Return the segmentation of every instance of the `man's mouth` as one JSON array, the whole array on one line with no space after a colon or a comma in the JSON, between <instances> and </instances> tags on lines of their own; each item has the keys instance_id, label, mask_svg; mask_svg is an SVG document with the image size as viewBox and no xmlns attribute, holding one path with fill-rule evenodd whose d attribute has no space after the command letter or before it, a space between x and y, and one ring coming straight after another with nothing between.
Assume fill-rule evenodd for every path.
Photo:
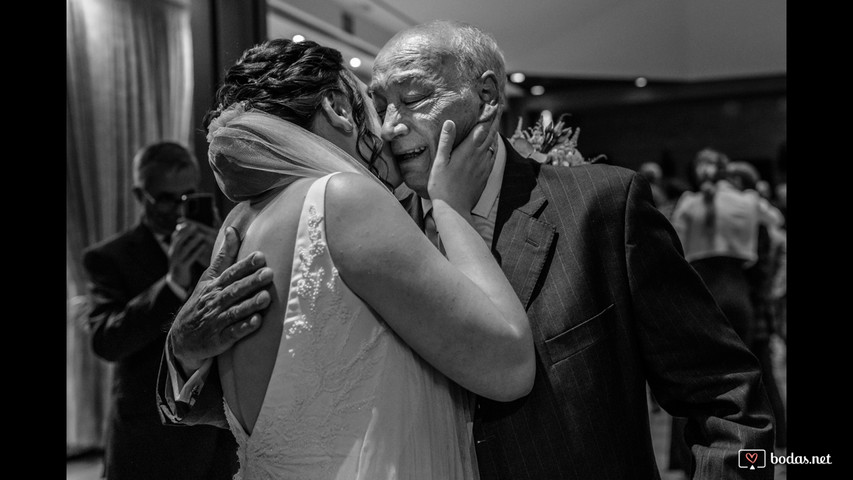
<instances>
[{"instance_id":1,"label":"man's mouth","mask_svg":"<svg viewBox=\"0 0 853 480\"><path fill-rule=\"evenodd\" d=\"M426 147L420 147L413 149L409 150L399 153L395 153L396 159L401 162L409 160L415 158L419 156L426 151Z\"/></svg>"}]
</instances>

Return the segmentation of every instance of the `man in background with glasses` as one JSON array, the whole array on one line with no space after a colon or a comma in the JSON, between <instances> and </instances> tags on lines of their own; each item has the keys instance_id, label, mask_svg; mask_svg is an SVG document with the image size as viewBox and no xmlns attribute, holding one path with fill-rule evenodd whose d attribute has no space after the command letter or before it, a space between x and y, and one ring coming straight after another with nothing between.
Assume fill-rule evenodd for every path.
<instances>
[{"instance_id":1,"label":"man in background with glasses","mask_svg":"<svg viewBox=\"0 0 853 480\"><path fill-rule=\"evenodd\" d=\"M140 221L129 229L86 249L83 260L88 275L91 306L88 320L93 350L101 358L115 364L105 448L104 475L108 480L169 478L192 479L229 479L236 457L236 445L230 431L207 426L191 427L162 426L154 399L158 368L170 322L209 263L218 228L181 218L182 195L194 193L199 185L199 169L196 158L182 145L171 142L158 142L142 148L133 159L133 194L143 209Z\"/></svg>"}]
</instances>

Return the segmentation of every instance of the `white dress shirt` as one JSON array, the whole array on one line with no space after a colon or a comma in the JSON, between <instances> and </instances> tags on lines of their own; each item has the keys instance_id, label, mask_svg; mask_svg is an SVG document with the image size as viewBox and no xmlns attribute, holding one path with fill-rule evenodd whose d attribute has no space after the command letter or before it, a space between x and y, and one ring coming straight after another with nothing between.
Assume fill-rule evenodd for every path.
<instances>
[{"instance_id":1,"label":"white dress shirt","mask_svg":"<svg viewBox=\"0 0 853 480\"><path fill-rule=\"evenodd\" d=\"M497 212L499 196L501 189L506 160L506 151L503 141L496 139L497 150L493 166L484 189L477 203L471 212L474 223L474 227L491 249ZM432 208L430 199L421 199L424 215Z\"/></svg>"}]
</instances>

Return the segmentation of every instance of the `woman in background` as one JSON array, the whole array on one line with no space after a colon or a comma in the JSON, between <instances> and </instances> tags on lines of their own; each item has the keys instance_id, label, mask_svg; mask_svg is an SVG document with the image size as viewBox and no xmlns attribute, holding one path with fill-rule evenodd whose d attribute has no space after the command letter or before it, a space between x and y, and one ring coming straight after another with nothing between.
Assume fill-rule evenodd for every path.
<instances>
[{"instance_id":1,"label":"woman in background","mask_svg":"<svg viewBox=\"0 0 853 480\"><path fill-rule=\"evenodd\" d=\"M746 345L751 345L751 320L753 316L749 282L744 271L758 259L758 246L759 224L776 225L782 222L778 210L770 208L756 190L742 190L732 183L729 161L725 154L711 149L704 149L696 155L695 171L700 187L698 192L685 192L677 203L671 219L683 246L685 257L702 277L717 302Z\"/></svg>"},{"instance_id":2,"label":"woman in background","mask_svg":"<svg viewBox=\"0 0 853 480\"><path fill-rule=\"evenodd\" d=\"M702 278L712 295L739 336L748 347L752 345L755 313L753 305L752 284L746 270L758 260L759 228L761 224L779 224L778 210L771 210L757 191L740 189L736 183L740 173L730 170L729 157L718 151L707 148L698 152L694 163L699 190L684 192L674 207L671 220L683 246L685 257ZM691 471L688 461L692 458L683 436L686 419L673 416L670 439L670 468Z\"/></svg>"}]
</instances>

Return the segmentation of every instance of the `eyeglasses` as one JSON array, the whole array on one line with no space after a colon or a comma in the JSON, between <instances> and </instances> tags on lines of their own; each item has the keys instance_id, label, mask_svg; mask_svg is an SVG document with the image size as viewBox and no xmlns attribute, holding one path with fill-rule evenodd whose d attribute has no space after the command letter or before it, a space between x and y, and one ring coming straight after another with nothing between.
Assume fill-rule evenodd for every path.
<instances>
[{"instance_id":1,"label":"eyeglasses","mask_svg":"<svg viewBox=\"0 0 853 480\"><path fill-rule=\"evenodd\" d=\"M194 190L189 190L177 195L166 192L159 194L156 198L144 189L140 189L148 202L155 206L158 209L162 211L171 211L180 207L183 202L182 197L196 192Z\"/></svg>"}]
</instances>

